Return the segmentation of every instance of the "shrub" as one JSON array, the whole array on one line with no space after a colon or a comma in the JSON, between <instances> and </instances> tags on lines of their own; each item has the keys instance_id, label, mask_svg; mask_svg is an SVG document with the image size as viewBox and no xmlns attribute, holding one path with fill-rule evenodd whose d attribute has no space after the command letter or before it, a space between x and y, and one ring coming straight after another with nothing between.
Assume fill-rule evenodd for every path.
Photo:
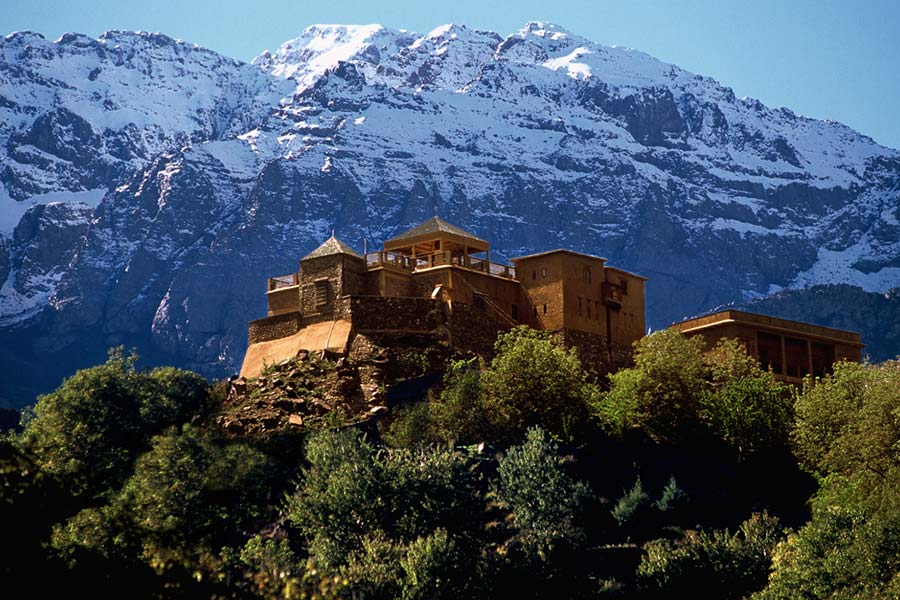
<instances>
[{"instance_id":1,"label":"shrub","mask_svg":"<svg viewBox=\"0 0 900 600\"><path fill-rule=\"evenodd\" d=\"M740 599L762 588L766 584L773 550L781 536L778 520L764 513L754 515L742 524L734 535L726 531L689 531L679 541L658 540L645 544L645 554L637 570L639 586L650 597L705 597L721 599Z\"/></svg>"},{"instance_id":2,"label":"shrub","mask_svg":"<svg viewBox=\"0 0 900 600\"><path fill-rule=\"evenodd\" d=\"M525 441L519 446L514 447L499 461L498 476L492 494L501 507L509 511L516 534L513 539L523 547L527 553L536 555L543 559L559 544L577 544L584 539L584 532L578 522L579 511L582 505L590 496L590 489L585 483L577 481L565 472L563 466L565 462L558 454L558 447L547 439L545 433L540 428L531 428L527 432Z\"/></svg>"}]
</instances>

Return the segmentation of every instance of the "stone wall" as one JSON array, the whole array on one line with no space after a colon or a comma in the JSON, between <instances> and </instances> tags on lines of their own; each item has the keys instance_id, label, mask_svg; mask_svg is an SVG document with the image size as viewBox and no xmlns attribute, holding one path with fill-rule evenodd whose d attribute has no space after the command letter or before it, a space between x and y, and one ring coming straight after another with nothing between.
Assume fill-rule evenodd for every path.
<instances>
[{"instance_id":1,"label":"stone wall","mask_svg":"<svg viewBox=\"0 0 900 600\"><path fill-rule=\"evenodd\" d=\"M300 310L305 315L310 315L320 313L329 315L333 312L335 299L341 296L343 268L341 255L329 255L302 261L301 266L301 303ZM316 282L322 280L327 280L327 296L325 304L317 303Z\"/></svg>"},{"instance_id":2,"label":"stone wall","mask_svg":"<svg viewBox=\"0 0 900 600\"><path fill-rule=\"evenodd\" d=\"M395 330L402 331L430 331L441 325L444 320L443 311L441 302L427 298L410 298L367 296L354 296L346 299L349 309L349 317L357 331Z\"/></svg>"},{"instance_id":3,"label":"stone wall","mask_svg":"<svg viewBox=\"0 0 900 600\"><path fill-rule=\"evenodd\" d=\"M299 311L268 317L249 322L248 335L248 339L250 344L278 339L292 335L298 332L301 328L303 319Z\"/></svg>"},{"instance_id":4,"label":"stone wall","mask_svg":"<svg viewBox=\"0 0 900 600\"><path fill-rule=\"evenodd\" d=\"M456 348L489 357L493 356L494 344L499 333L508 329L485 312L469 304L454 301L452 311L447 326L450 337L449 341Z\"/></svg>"},{"instance_id":5,"label":"stone wall","mask_svg":"<svg viewBox=\"0 0 900 600\"><path fill-rule=\"evenodd\" d=\"M602 376L633 365L633 351L631 347L611 342L604 336L593 334L587 332L571 329L564 329L558 332L566 346L577 350L583 367L599 376Z\"/></svg>"}]
</instances>

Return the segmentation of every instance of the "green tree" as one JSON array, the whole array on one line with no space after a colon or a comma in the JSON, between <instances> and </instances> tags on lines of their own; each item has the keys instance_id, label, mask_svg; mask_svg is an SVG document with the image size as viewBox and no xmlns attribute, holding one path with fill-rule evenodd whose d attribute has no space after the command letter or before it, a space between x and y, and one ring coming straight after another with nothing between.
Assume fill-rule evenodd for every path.
<instances>
[{"instance_id":1,"label":"green tree","mask_svg":"<svg viewBox=\"0 0 900 600\"><path fill-rule=\"evenodd\" d=\"M797 454L804 466L819 476L820 488L812 500L812 520L779 546L769 586L760 594L759 598L895 598L900 596L900 460L897 453L900 439L900 361L889 361L879 365L838 362L832 374L817 380L807 378L796 404L796 424L792 436Z\"/></svg>"},{"instance_id":2,"label":"green tree","mask_svg":"<svg viewBox=\"0 0 900 600\"><path fill-rule=\"evenodd\" d=\"M876 514L900 515L900 457L897 453L900 439L900 361L888 361L880 365L841 363L835 364L834 373L818 381L807 380L796 405L797 421L793 436L796 451L802 463L824 479L818 497L821 503L862 507Z\"/></svg>"},{"instance_id":3,"label":"green tree","mask_svg":"<svg viewBox=\"0 0 900 600\"><path fill-rule=\"evenodd\" d=\"M495 346L496 355L491 364L481 375L481 385L484 395L484 405L494 430L502 435L513 438L519 437L530 426L539 425L555 438L572 441L586 423L598 389L589 382L587 372L582 368L575 349L567 350L548 334L525 326L520 326L498 336Z\"/></svg>"},{"instance_id":4,"label":"green tree","mask_svg":"<svg viewBox=\"0 0 900 600\"><path fill-rule=\"evenodd\" d=\"M674 330L662 330L635 342L635 366L610 375L610 388L597 405L596 412L607 430L620 435L630 430L641 430L654 440L672 442L687 439L699 428L699 399L706 386L706 364L703 357L704 343L702 336L688 337Z\"/></svg>"},{"instance_id":5,"label":"green tree","mask_svg":"<svg viewBox=\"0 0 900 600\"><path fill-rule=\"evenodd\" d=\"M135 464L134 473L108 504L84 509L55 528L52 537L52 547L74 564L96 555L133 569L142 562L153 569L172 585L177 587L192 586L196 581L215 585L223 574L223 565L218 556L220 547L242 538L241 529L259 514L259 507L267 489L269 461L264 455L244 445L219 441L186 424L181 432L175 426L165 433L153 438L150 450L139 457Z\"/></svg>"},{"instance_id":6,"label":"green tree","mask_svg":"<svg viewBox=\"0 0 900 600\"><path fill-rule=\"evenodd\" d=\"M444 441L456 444L472 444L488 440L491 435L491 426L482 391L481 376L483 365L476 359L453 362L444 380L444 388L441 393L439 401L433 404L432 412L437 436Z\"/></svg>"},{"instance_id":7,"label":"green tree","mask_svg":"<svg viewBox=\"0 0 900 600\"><path fill-rule=\"evenodd\" d=\"M782 536L778 520L764 513L754 515L743 523L735 534L722 530L709 532L689 530L679 541L657 540L645 544L645 552L637 571L639 585L645 596L665 598L676 597L705 597L726 600L744 598L765 586L772 561L772 552Z\"/></svg>"},{"instance_id":8,"label":"green tree","mask_svg":"<svg viewBox=\"0 0 900 600\"><path fill-rule=\"evenodd\" d=\"M633 487L622 495L610 512L620 526L630 521L642 508L650 505L651 501L649 496L643 488L640 478L637 478Z\"/></svg>"},{"instance_id":9,"label":"green tree","mask_svg":"<svg viewBox=\"0 0 900 600\"><path fill-rule=\"evenodd\" d=\"M33 417L27 424L18 442L23 449L34 456L41 468L59 479L73 495L88 499L114 493L131 473L131 466L137 454L147 447L150 438L167 427L188 420L204 406L209 393L209 385L197 374L166 367L146 373L135 368L137 357L133 355L126 357L119 348L111 351L107 363L76 372L55 391L40 397L36 404Z\"/></svg>"},{"instance_id":10,"label":"green tree","mask_svg":"<svg viewBox=\"0 0 900 600\"><path fill-rule=\"evenodd\" d=\"M738 339L722 339L705 358L709 374L710 385L702 394L700 400L700 419L708 424L718 437L736 449L740 458L763 449L786 445L793 420L794 388L779 383L771 372L762 371L757 360L748 354L743 344Z\"/></svg>"},{"instance_id":11,"label":"green tree","mask_svg":"<svg viewBox=\"0 0 900 600\"><path fill-rule=\"evenodd\" d=\"M791 389L779 383L772 374L761 370L758 361L747 353L742 343L736 339L724 339L708 352L704 353L705 342L702 336L687 337L675 330L665 330L644 338L635 344L635 366L610 375L610 388L597 405L596 412L605 428L619 436L630 430L640 430L656 442L685 442L697 438L698 433L709 432L735 448L741 458L757 451L786 443L793 417Z\"/></svg>"},{"instance_id":12,"label":"green tree","mask_svg":"<svg viewBox=\"0 0 900 600\"><path fill-rule=\"evenodd\" d=\"M321 431L309 437L306 449L306 458L309 464L302 472L297 491L286 498L285 513L288 519L307 540L310 553L326 570L344 565L350 552L360 550L363 537L379 527L379 519L384 510L383 485L375 451L356 430L347 429L339 431Z\"/></svg>"},{"instance_id":13,"label":"green tree","mask_svg":"<svg viewBox=\"0 0 900 600\"><path fill-rule=\"evenodd\" d=\"M562 544L576 545L584 540L584 532L578 521L580 509L591 494L589 487L584 483L573 479L564 469L565 460L558 455L558 447L548 439L541 429L534 427L527 431L525 440L521 445L510 448L507 454L499 460L497 479L493 487L492 494L499 506L509 511L515 532L513 540L522 546L526 552L545 559L556 546Z\"/></svg>"},{"instance_id":14,"label":"green tree","mask_svg":"<svg viewBox=\"0 0 900 600\"><path fill-rule=\"evenodd\" d=\"M402 597L406 600L434 600L459 598L464 590L459 587L459 569L461 563L470 562L462 556L454 539L443 528L438 528L430 535L418 538L410 544L400 562L405 576Z\"/></svg>"},{"instance_id":15,"label":"green tree","mask_svg":"<svg viewBox=\"0 0 900 600\"><path fill-rule=\"evenodd\" d=\"M831 506L815 510L813 519L776 548L773 561L774 567L767 587L753 598L760 600L785 600L799 598L834 598L864 600L888 600L900 597L900 518L893 516L874 517L869 511Z\"/></svg>"}]
</instances>

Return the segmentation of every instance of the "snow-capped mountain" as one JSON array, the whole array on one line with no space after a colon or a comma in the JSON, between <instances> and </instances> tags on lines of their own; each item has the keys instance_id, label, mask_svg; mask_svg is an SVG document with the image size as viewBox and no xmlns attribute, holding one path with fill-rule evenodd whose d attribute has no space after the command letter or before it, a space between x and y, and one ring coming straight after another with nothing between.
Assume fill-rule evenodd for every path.
<instances>
[{"instance_id":1,"label":"snow-capped mountain","mask_svg":"<svg viewBox=\"0 0 900 600\"><path fill-rule=\"evenodd\" d=\"M265 315L264 278L296 270L296 260L335 229L340 238L361 248L364 237L371 246L435 213L492 241L495 256L513 256L562 246L605 256L614 264L648 276L648 320L655 327L723 303L821 284L852 284L872 293L900 286L900 154L838 123L811 119L735 96L729 88L634 50L597 44L552 25L533 22L509 37L456 25L443 26L425 35L374 26L315 26L249 65L158 35L111 32L96 40L71 34L51 43L34 34L13 34L0 43L0 210L6 217L5 239L0 239L0 324L44 353L63 355L88 338L98 347L121 342L210 373L224 374L235 367L245 349L247 320Z\"/></svg>"}]
</instances>

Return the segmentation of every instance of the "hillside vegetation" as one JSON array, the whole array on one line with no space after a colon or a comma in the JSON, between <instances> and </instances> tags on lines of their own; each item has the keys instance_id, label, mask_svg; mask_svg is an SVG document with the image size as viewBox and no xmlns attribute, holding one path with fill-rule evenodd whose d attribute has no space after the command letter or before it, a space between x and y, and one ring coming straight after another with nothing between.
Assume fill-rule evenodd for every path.
<instances>
[{"instance_id":1,"label":"hillside vegetation","mask_svg":"<svg viewBox=\"0 0 900 600\"><path fill-rule=\"evenodd\" d=\"M665 330L637 342L634 366L597 382L583 369L576 355L545 333L518 327L499 337L493 359L447 359L441 380L416 401L391 402L387 410L349 410L338 399L343 366L307 357L268 369L264 389L253 380L214 385L192 372L171 368L139 369L135 357L114 350L105 364L80 370L23 415L21 427L0 440L0 517L6 557L2 567L6 589L28 589L40 595L85 593L134 597L298 598L662 598L680 594L695 598L896 598L900 592L900 363L837 364L833 374L796 389L780 384L734 341L725 341L707 354L700 339ZM272 420L259 428L248 415L240 428L223 425L255 411ZM289 423L277 420L281 390L292 390L282 412L295 415Z\"/></svg>"}]
</instances>

